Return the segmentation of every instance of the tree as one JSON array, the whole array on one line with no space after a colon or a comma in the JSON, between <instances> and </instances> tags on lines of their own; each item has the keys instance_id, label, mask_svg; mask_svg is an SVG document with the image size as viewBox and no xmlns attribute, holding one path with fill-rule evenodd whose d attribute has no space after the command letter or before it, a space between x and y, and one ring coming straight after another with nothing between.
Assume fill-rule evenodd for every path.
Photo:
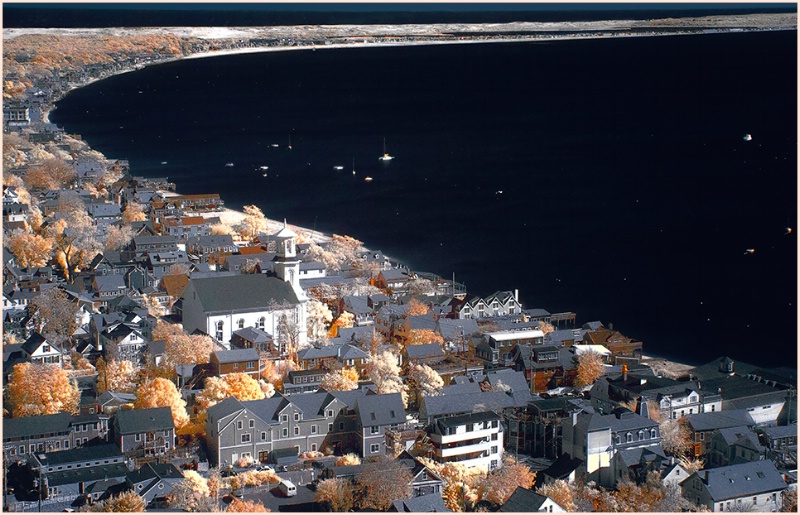
<instances>
[{"instance_id":1,"label":"tree","mask_svg":"<svg viewBox=\"0 0 800 515\"><path fill-rule=\"evenodd\" d=\"M480 500L485 500L497 505L503 505L518 487L529 489L535 481L536 473L531 471L528 466L518 462L512 456L506 456L503 461L503 466L492 471L483 478L478 487L478 496Z\"/></svg>"},{"instance_id":2,"label":"tree","mask_svg":"<svg viewBox=\"0 0 800 515\"><path fill-rule=\"evenodd\" d=\"M444 344L443 338L432 330L428 329L412 329L409 334L406 344L409 345L417 345L435 343L442 345Z\"/></svg>"},{"instance_id":3,"label":"tree","mask_svg":"<svg viewBox=\"0 0 800 515\"><path fill-rule=\"evenodd\" d=\"M345 369L343 369L330 372L324 376L322 382L321 380L320 388L329 392L336 391L347 391L354 390L358 388L357 376L355 380L345 374Z\"/></svg>"},{"instance_id":4,"label":"tree","mask_svg":"<svg viewBox=\"0 0 800 515\"><path fill-rule=\"evenodd\" d=\"M543 485L536 490L536 492L551 499L565 510L569 512L575 511L575 506L573 500L573 492L568 483L564 480L558 479L551 483Z\"/></svg>"},{"instance_id":5,"label":"tree","mask_svg":"<svg viewBox=\"0 0 800 515\"><path fill-rule=\"evenodd\" d=\"M69 195L62 194L59 198L59 202L64 204L60 218L48 226L46 233L47 238L53 241L57 260L63 269L66 280L71 284L74 280L74 271L92 259L102 247L98 239L98 233L81 200Z\"/></svg>"},{"instance_id":6,"label":"tree","mask_svg":"<svg viewBox=\"0 0 800 515\"><path fill-rule=\"evenodd\" d=\"M186 401L183 400L180 393L172 382L163 378L147 378L135 391L135 397L134 408L139 409L159 407L170 407L173 419L176 429L182 428L189 422L189 418L186 408Z\"/></svg>"},{"instance_id":7,"label":"tree","mask_svg":"<svg viewBox=\"0 0 800 515\"><path fill-rule=\"evenodd\" d=\"M242 236L247 239L255 239L259 233L266 231L266 218L262 210L255 205L247 205L242 208L245 215L242 224Z\"/></svg>"},{"instance_id":8,"label":"tree","mask_svg":"<svg viewBox=\"0 0 800 515\"><path fill-rule=\"evenodd\" d=\"M347 479L341 478L325 479L317 484L314 501L320 503L327 503L329 510L333 512L346 512L351 510L355 504L355 499L351 482Z\"/></svg>"},{"instance_id":9,"label":"tree","mask_svg":"<svg viewBox=\"0 0 800 515\"><path fill-rule=\"evenodd\" d=\"M587 386L593 384L597 379L603 375L604 362L602 356L598 353L591 351L581 353L578 359L577 376L574 382L574 386L579 387Z\"/></svg>"},{"instance_id":10,"label":"tree","mask_svg":"<svg viewBox=\"0 0 800 515\"><path fill-rule=\"evenodd\" d=\"M317 300L312 299L307 302L307 326L309 339L313 342L323 342L327 340L327 325L332 321L332 314L327 305Z\"/></svg>"},{"instance_id":11,"label":"tree","mask_svg":"<svg viewBox=\"0 0 800 515\"><path fill-rule=\"evenodd\" d=\"M477 502L478 498L476 486L481 475L479 471L469 469L461 463L450 462L442 464L435 462L429 458L418 456L418 460L437 474L443 481L443 499L447 507L454 511L466 511L474 506Z\"/></svg>"},{"instance_id":12,"label":"tree","mask_svg":"<svg viewBox=\"0 0 800 515\"><path fill-rule=\"evenodd\" d=\"M35 324L36 331L52 342L61 345L78 329L78 307L67 295L64 290L57 288L50 288L42 291L30 301L27 309Z\"/></svg>"},{"instance_id":13,"label":"tree","mask_svg":"<svg viewBox=\"0 0 800 515\"><path fill-rule=\"evenodd\" d=\"M128 490L118 495L89 506L88 511L97 512L144 512L147 502L138 494L132 490Z\"/></svg>"},{"instance_id":14,"label":"tree","mask_svg":"<svg viewBox=\"0 0 800 515\"><path fill-rule=\"evenodd\" d=\"M25 175L25 182L28 187L33 190L56 190L61 189L73 183L77 176L75 170L71 165L64 161L59 159L54 159L51 154L50 158L37 165L31 165L28 169Z\"/></svg>"},{"instance_id":15,"label":"tree","mask_svg":"<svg viewBox=\"0 0 800 515\"><path fill-rule=\"evenodd\" d=\"M187 470L183 472L184 479L173 486L172 492L170 494L170 507L192 512L197 511L208 511L210 498L210 490L208 486L208 481L193 470Z\"/></svg>"},{"instance_id":16,"label":"tree","mask_svg":"<svg viewBox=\"0 0 800 515\"><path fill-rule=\"evenodd\" d=\"M205 388L196 396L196 400L203 410L207 410L211 406L229 397L234 397L241 401L260 400L265 398L265 394L258 381L247 374L243 373L235 373L220 377L208 377L205 381Z\"/></svg>"},{"instance_id":17,"label":"tree","mask_svg":"<svg viewBox=\"0 0 800 515\"><path fill-rule=\"evenodd\" d=\"M680 456L684 455L692 449L692 434L684 418L678 419L665 418L659 425L660 433L662 440L662 447L665 453L669 455Z\"/></svg>"},{"instance_id":18,"label":"tree","mask_svg":"<svg viewBox=\"0 0 800 515\"><path fill-rule=\"evenodd\" d=\"M328 337L337 337L339 333L339 328L349 328L353 327L355 322L355 318L353 314L346 311L342 311L342 312L336 319L332 324L328 333Z\"/></svg>"},{"instance_id":19,"label":"tree","mask_svg":"<svg viewBox=\"0 0 800 515\"><path fill-rule=\"evenodd\" d=\"M704 459L684 456L680 456L679 461L680 465L687 471L688 475L690 475L703 469L705 463Z\"/></svg>"},{"instance_id":20,"label":"tree","mask_svg":"<svg viewBox=\"0 0 800 515\"><path fill-rule=\"evenodd\" d=\"M348 453L338 458L335 463L335 466L346 466L361 465L361 458L356 454L352 453Z\"/></svg>"},{"instance_id":21,"label":"tree","mask_svg":"<svg viewBox=\"0 0 800 515\"><path fill-rule=\"evenodd\" d=\"M225 511L229 512L250 513L260 513L269 512L270 510L266 509L264 505L260 501L248 500L242 500L234 498Z\"/></svg>"},{"instance_id":22,"label":"tree","mask_svg":"<svg viewBox=\"0 0 800 515\"><path fill-rule=\"evenodd\" d=\"M97 385L96 389L98 394L108 390L127 393L133 392L136 386L136 380L139 370L132 362L124 359L120 360L111 359L106 363L101 356L96 363L96 367L98 372Z\"/></svg>"},{"instance_id":23,"label":"tree","mask_svg":"<svg viewBox=\"0 0 800 515\"><path fill-rule=\"evenodd\" d=\"M358 479L358 483L363 491L360 508L370 510L384 511L390 507L393 500L408 498L412 493L411 486L412 472L404 463L394 460L383 459L378 461L367 463L364 467L362 475Z\"/></svg>"},{"instance_id":24,"label":"tree","mask_svg":"<svg viewBox=\"0 0 800 515\"><path fill-rule=\"evenodd\" d=\"M80 401L80 393L75 380L70 378L67 372L56 364L43 364L27 362L15 364L6 391L7 399L13 417L21 417L54 414L60 412L78 413Z\"/></svg>"},{"instance_id":25,"label":"tree","mask_svg":"<svg viewBox=\"0 0 800 515\"><path fill-rule=\"evenodd\" d=\"M439 374L429 366L424 364L413 364L409 369L408 379L410 388L417 391L420 396L429 396L436 395L444 386L444 382Z\"/></svg>"},{"instance_id":26,"label":"tree","mask_svg":"<svg viewBox=\"0 0 800 515\"><path fill-rule=\"evenodd\" d=\"M174 368L181 365L200 364L208 363L210 359L210 355L214 348L214 343L210 336L204 335L189 335L181 331L181 333L169 335L166 339L164 358L167 365Z\"/></svg>"},{"instance_id":27,"label":"tree","mask_svg":"<svg viewBox=\"0 0 800 515\"><path fill-rule=\"evenodd\" d=\"M309 249L307 255L310 260L321 262L330 270L337 271L341 269L344 265L355 263L359 260L358 253L363 243L351 237L334 234L329 242L323 247L313 242L310 243Z\"/></svg>"},{"instance_id":28,"label":"tree","mask_svg":"<svg viewBox=\"0 0 800 515\"><path fill-rule=\"evenodd\" d=\"M406 312L406 316L415 316L428 315L429 309L427 305L414 298L412 298L407 305Z\"/></svg>"},{"instance_id":29,"label":"tree","mask_svg":"<svg viewBox=\"0 0 800 515\"><path fill-rule=\"evenodd\" d=\"M132 227L128 225L124 225L120 227L109 225L106 230L104 247L106 251L116 251L124 248L133 240L133 231Z\"/></svg>"},{"instance_id":30,"label":"tree","mask_svg":"<svg viewBox=\"0 0 800 515\"><path fill-rule=\"evenodd\" d=\"M390 393L400 393L403 399L403 403L407 408L408 400L408 395L406 388L400 375L401 370L397 362L397 358L395 354L389 351L385 351L377 355L371 355L370 361L366 368L369 379L373 381L379 394Z\"/></svg>"},{"instance_id":31,"label":"tree","mask_svg":"<svg viewBox=\"0 0 800 515\"><path fill-rule=\"evenodd\" d=\"M52 257L53 242L39 235L22 232L14 232L6 240L6 245L15 258L19 266L23 268L46 266Z\"/></svg>"}]
</instances>

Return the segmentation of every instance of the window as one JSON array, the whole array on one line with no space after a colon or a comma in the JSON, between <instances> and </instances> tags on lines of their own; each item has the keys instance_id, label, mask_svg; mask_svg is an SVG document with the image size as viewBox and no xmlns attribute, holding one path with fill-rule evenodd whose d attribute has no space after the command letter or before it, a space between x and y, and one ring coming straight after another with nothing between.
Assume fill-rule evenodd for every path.
<instances>
[{"instance_id":1,"label":"window","mask_svg":"<svg viewBox=\"0 0 800 515\"><path fill-rule=\"evenodd\" d=\"M256 365L254 361L250 361L246 362L246 367L247 369L251 369L256 368Z\"/></svg>"},{"instance_id":2,"label":"window","mask_svg":"<svg viewBox=\"0 0 800 515\"><path fill-rule=\"evenodd\" d=\"M493 470L497 468L498 464L498 460L491 460L490 467L491 470Z\"/></svg>"},{"instance_id":3,"label":"window","mask_svg":"<svg viewBox=\"0 0 800 515\"><path fill-rule=\"evenodd\" d=\"M702 432L700 432L699 435L701 441L705 440L704 439L704 433Z\"/></svg>"},{"instance_id":4,"label":"window","mask_svg":"<svg viewBox=\"0 0 800 515\"><path fill-rule=\"evenodd\" d=\"M288 414L282 414L281 417L281 421L284 422L288 422Z\"/></svg>"},{"instance_id":5,"label":"window","mask_svg":"<svg viewBox=\"0 0 800 515\"><path fill-rule=\"evenodd\" d=\"M294 413L294 419L295 421L299 421L300 419L300 413Z\"/></svg>"},{"instance_id":6,"label":"window","mask_svg":"<svg viewBox=\"0 0 800 515\"><path fill-rule=\"evenodd\" d=\"M299 427L295 426L294 429L294 435L297 436L299 435Z\"/></svg>"},{"instance_id":7,"label":"window","mask_svg":"<svg viewBox=\"0 0 800 515\"><path fill-rule=\"evenodd\" d=\"M311 444L311 450L312 452L316 452L317 450L317 444Z\"/></svg>"},{"instance_id":8,"label":"window","mask_svg":"<svg viewBox=\"0 0 800 515\"><path fill-rule=\"evenodd\" d=\"M491 436L491 441L497 441L498 439L498 435L497 433L493 433Z\"/></svg>"},{"instance_id":9,"label":"window","mask_svg":"<svg viewBox=\"0 0 800 515\"><path fill-rule=\"evenodd\" d=\"M283 428L282 431L282 437L287 438L288 436L288 428Z\"/></svg>"},{"instance_id":10,"label":"window","mask_svg":"<svg viewBox=\"0 0 800 515\"><path fill-rule=\"evenodd\" d=\"M497 428L498 426L498 422L497 420L493 420L491 423L491 427L493 428Z\"/></svg>"},{"instance_id":11,"label":"window","mask_svg":"<svg viewBox=\"0 0 800 515\"><path fill-rule=\"evenodd\" d=\"M237 421L237 429L243 429L243 422L244 421L241 420Z\"/></svg>"},{"instance_id":12,"label":"window","mask_svg":"<svg viewBox=\"0 0 800 515\"><path fill-rule=\"evenodd\" d=\"M222 321L218 321L216 325L216 338L219 342L223 340L223 334L224 322Z\"/></svg>"},{"instance_id":13,"label":"window","mask_svg":"<svg viewBox=\"0 0 800 515\"><path fill-rule=\"evenodd\" d=\"M333 430L333 423L328 423L328 432L332 432Z\"/></svg>"},{"instance_id":14,"label":"window","mask_svg":"<svg viewBox=\"0 0 800 515\"><path fill-rule=\"evenodd\" d=\"M327 410L326 413L326 417L328 417L329 418L334 416L333 414L333 410Z\"/></svg>"},{"instance_id":15,"label":"window","mask_svg":"<svg viewBox=\"0 0 800 515\"><path fill-rule=\"evenodd\" d=\"M470 423L466 425L466 431L468 432L472 432L474 429L474 424Z\"/></svg>"},{"instance_id":16,"label":"window","mask_svg":"<svg viewBox=\"0 0 800 515\"><path fill-rule=\"evenodd\" d=\"M350 359L346 360L346 365L348 366L352 366L354 365L354 361L353 359Z\"/></svg>"},{"instance_id":17,"label":"window","mask_svg":"<svg viewBox=\"0 0 800 515\"><path fill-rule=\"evenodd\" d=\"M339 425L339 431L343 431L344 429L344 422L340 422Z\"/></svg>"},{"instance_id":18,"label":"window","mask_svg":"<svg viewBox=\"0 0 800 515\"><path fill-rule=\"evenodd\" d=\"M248 443L251 441L251 437L250 433L244 433L242 434L241 435L241 443Z\"/></svg>"},{"instance_id":19,"label":"window","mask_svg":"<svg viewBox=\"0 0 800 515\"><path fill-rule=\"evenodd\" d=\"M626 442L630 443L631 442L633 441L633 436L630 432L626 434Z\"/></svg>"},{"instance_id":20,"label":"window","mask_svg":"<svg viewBox=\"0 0 800 515\"><path fill-rule=\"evenodd\" d=\"M265 317L260 317L257 322L257 326L260 330L264 330L265 326Z\"/></svg>"},{"instance_id":21,"label":"window","mask_svg":"<svg viewBox=\"0 0 800 515\"><path fill-rule=\"evenodd\" d=\"M51 346L46 344L42 346L42 349L43 353L47 353L51 351Z\"/></svg>"},{"instance_id":22,"label":"window","mask_svg":"<svg viewBox=\"0 0 800 515\"><path fill-rule=\"evenodd\" d=\"M375 453L379 452L380 448L379 444L371 444L370 449L370 453Z\"/></svg>"},{"instance_id":23,"label":"window","mask_svg":"<svg viewBox=\"0 0 800 515\"><path fill-rule=\"evenodd\" d=\"M254 419L250 419L249 422L249 428L254 428L255 424L255 423Z\"/></svg>"},{"instance_id":24,"label":"window","mask_svg":"<svg viewBox=\"0 0 800 515\"><path fill-rule=\"evenodd\" d=\"M498 446L492 446L490 452L492 454L496 454L498 451Z\"/></svg>"},{"instance_id":25,"label":"window","mask_svg":"<svg viewBox=\"0 0 800 515\"><path fill-rule=\"evenodd\" d=\"M240 363L236 362L232 364L234 369L238 369L239 368L239 364Z\"/></svg>"},{"instance_id":26,"label":"window","mask_svg":"<svg viewBox=\"0 0 800 515\"><path fill-rule=\"evenodd\" d=\"M264 431L262 431L261 434L261 441L266 441L266 434L268 434Z\"/></svg>"},{"instance_id":27,"label":"window","mask_svg":"<svg viewBox=\"0 0 800 515\"><path fill-rule=\"evenodd\" d=\"M650 437L651 439L655 439L657 436L657 432L655 428L651 428L650 433Z\"/></svg>"},{"instance_id":28,"label":"window","mask_svg":"<svg viewBox=\"0 0 800 515\"><path fill-rule=\"evenodd\" d=\"M644 440L644 434L645 434L644 430L640 430L638 433L638 439L639 441Z\"/></svg>"},{"instance_id":29,"label":"window","mask_svg":"<svg viewBox=\"0 0 800 515\"><path fill-rule=\"evenodd\" d=\"M135 436L135 441L141 441L142 437L141 439L142 435L139 433L138 432Z\"/></svg>"},{"instance_id":30,"label":"window","mask_svg":"<svg viewBox=\"0 0 800 515\"><path fill-rule=\"evenodd\" d=\"M379 432L379 426L371 426L370 433L371 434L378 434Z\"/></svg>"},{"instance_id":31,"label":"window","mask_svg":"<svg viewBox=\"0 0 800 515\"><path fill-rule=\"evenodd\" d=\"M317 425L312 425L310 429L311 429L311 434L317 434Z\"/></svg>"}]
</instances>

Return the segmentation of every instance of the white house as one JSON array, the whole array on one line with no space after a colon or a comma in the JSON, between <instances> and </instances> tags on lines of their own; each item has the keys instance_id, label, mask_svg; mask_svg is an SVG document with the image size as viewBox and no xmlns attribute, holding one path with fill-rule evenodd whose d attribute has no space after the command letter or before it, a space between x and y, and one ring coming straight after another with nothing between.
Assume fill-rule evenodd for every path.
<instances>
[{"instance_id":1,"label":"white house","mask_svg":"<svg viewBox=\"0 0 800 515\"><path fill-rule=\"evenodd\" d=\"M441 418L435 422L430 437L434 450L434 460L440 463L454 462L462 464L469 468L478 468L488 472L500 466L503 450L503 429L501 417L490 411Z\"/></svg>"}]
</instances>

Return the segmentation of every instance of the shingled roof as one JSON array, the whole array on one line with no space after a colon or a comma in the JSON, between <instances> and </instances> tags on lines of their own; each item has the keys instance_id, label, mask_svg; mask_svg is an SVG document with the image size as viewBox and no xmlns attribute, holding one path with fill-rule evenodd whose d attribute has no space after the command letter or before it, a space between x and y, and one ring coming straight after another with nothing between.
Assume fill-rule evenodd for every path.
<instances>
[{"instance_id":1,"label":"shingled roof","mask_svg":"<svg viewBox=\"0 0 800 515\"><path fill-rule=\"evenodd\" d=\"M214 277L191 279L182 297L186 298L190 295L196 295L203 309L207 313L255 310L262 310L274 304L279 305L283 303L298 304L298 299L290 284L275 277L271 277L261 274L247 274L222 277Z\"/></svg>"}]
</instances>

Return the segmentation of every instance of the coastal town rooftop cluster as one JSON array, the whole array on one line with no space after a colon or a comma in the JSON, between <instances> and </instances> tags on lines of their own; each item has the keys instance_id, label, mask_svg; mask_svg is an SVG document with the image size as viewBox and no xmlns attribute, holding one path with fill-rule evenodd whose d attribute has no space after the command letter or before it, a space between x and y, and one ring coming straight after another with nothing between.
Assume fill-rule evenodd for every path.
<instances>
[{"instance_id":1,"label":"coastal town rooftop cluster","mask_svg":"<svg viewBox=\"0 0 800 515\"><path fill-rule=\"evenodd\" d=\"M577 314L521 305L517 290L477 296L451 280L407 268L349 236L316 237L297 227L269 222L257 206L248 206L232 221L219 194L180 195L167 178L139 177L124 159L105 158L77 137L46 121L46 112L70 81L112 72L105 64L58 72L39 78L11 77L4 104L3 261L4 509L19 511L162 509L197 511L319 510L430 511L669 511L699 509L722 511L796 509L797 381L795 368L763 368L728 355L680 372L643 356L644 344L599 321L579 321Z\"/></svg>"}]
</instances>

